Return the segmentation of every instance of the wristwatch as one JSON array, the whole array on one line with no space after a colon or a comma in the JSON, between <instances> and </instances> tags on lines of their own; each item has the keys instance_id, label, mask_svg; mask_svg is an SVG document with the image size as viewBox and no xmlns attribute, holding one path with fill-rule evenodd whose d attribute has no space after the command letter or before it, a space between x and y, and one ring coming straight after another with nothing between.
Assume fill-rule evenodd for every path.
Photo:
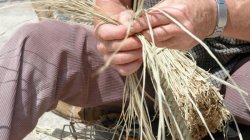
<instances>
[{"instance_id":1,"label":"wristwatch","mask_svg":"<svg viewBox=\"0 0 250 140\"><path fill-rule=\"evenodd\" d=\"M225 25L226 27L227 21L227 6L225 0L216 0L217 2L217 24L214 31L212 35L209 36L209 38L212 38L220 36L223 32L224 30Z\"/></svg>"}]
</instances>

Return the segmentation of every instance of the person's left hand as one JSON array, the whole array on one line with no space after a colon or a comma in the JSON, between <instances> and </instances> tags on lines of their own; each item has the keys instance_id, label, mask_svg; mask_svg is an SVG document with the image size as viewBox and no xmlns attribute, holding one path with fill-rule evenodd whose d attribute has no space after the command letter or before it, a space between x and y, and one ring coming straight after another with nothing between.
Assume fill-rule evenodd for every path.
<instances>
[{"instance_id":1,"label":"person's left hand","mask_svg":"<svg viewBox=\"0 0 250 140\"><path fill-rule=\"evenodd\" d=\"M131 19L133 12L134 11L129 10L125 10L116 15L115 14L116 20L117 20L125 25L118 25L118 26L110 24L102 24L98 27L96 28L95 32L96 36L99 41L97 47L100 52L103 56L105 61L110 60L110 65L115 69L122 75L124 76L129 75L137 71L140 67L142 63L142 51L141 44L137 37L133 35L130 36L126 39L124 39L127 33L127 25L126 24L130 24L130 22L127 22ZM120 50L117 52L115 51Z\"/></svg>"},{"instance_id":2,"label":"person's left hand","mask_svg":"<svg viewBox=\"0 0 250 140\"><path fill-rule=\"evenodd\" d=\"M190 31L195 35L201 39L203 39L207 37L213 33L216 24L217 14L217 10L216 1L214 0L168 0L160 3L153 7L158 8L166 12L172 16L176 19ZM148 12L151 25L153 29L154 36L153 36L157 47L164 47L168 48L184 50L188 50L198 44L198 43L187 34L183 31L174 23L168 19L168 18L158 11L151 10ZM151 38L146 18L145 15L136 20L132 26L131 34L138 33L143 33L148 40L151 40Z\"/></svg>"}]
</instances>

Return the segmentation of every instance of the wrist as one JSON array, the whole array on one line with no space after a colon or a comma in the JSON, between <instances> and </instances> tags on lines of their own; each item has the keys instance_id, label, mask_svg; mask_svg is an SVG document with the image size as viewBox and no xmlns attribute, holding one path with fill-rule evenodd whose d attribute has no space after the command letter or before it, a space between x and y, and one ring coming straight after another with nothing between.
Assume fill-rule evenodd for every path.
<instances>
[{"instance_id":1,"label":"wrist","mask_svg":"<svg viewBox=\"0 0 250 140\"><path fill-rule=\"evenodd\" d=\"M249 19L249 15L245 13L250 13L248 12L244 12L245 8L246 9L248 8L241 5L245 5L247 6L249 5L241 1L235 0L227 0L228 14L228 21L223 33L223 36L231 37L235 37L237 36L239 32L241 27L243 27L243 30L241 30L243 33L245 28L246 30L249 26L245 26L243 25L247 22L246 21L245 19ZM245 20L242 20L242 16L243 18ZM250 10L246 10L249 11L250 11ZM241 24L242 23L244 24Z\"/></svg>"},{"instance_id":2,"label":"wrist","mask_svg":"<svg viewBox=\"0 0 250 140\"><path fill-rule=\"evenodd\" d=\"M208 13L210 18L207 20L207 23L209 23L209 31L207 35L208 36L212 35L216 27L217 23L217 17L218 19L217 15L218 17L217 11L218 13L217 9L218 11L217 6L217 0L209 0L209 2L210 12Z\"/></svg>"}]
</instances>

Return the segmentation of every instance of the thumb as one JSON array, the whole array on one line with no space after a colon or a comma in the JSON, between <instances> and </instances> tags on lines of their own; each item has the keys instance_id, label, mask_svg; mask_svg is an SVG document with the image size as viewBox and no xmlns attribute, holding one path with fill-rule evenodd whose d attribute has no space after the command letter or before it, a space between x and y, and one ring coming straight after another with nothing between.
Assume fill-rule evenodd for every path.
<instances>
[{"instance_id":1,"label":"thumb","mask_svg":"<svg viewBox=\"0 0 250 140\"><path fill-rule=\"evenodd\" d=\"M122 24L128 27L129 26L133 23L134 12L131 10L126 10L124 11L119 14L118 21Z\"/></svg>"}]
</instances>

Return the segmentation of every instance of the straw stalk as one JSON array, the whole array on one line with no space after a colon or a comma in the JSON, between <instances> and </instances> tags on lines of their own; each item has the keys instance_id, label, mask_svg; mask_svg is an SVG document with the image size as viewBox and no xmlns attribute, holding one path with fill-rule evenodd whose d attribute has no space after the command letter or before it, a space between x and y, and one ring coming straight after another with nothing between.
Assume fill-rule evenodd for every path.
<instances>
[{"instance_id":1,"label":"straw stalk","mask_svg":"<svg viewBox=\"0 0 250 140\"><path fill-rule=\"evenodd\" d=\"M223 100L217 88L210 82L212 75L196 65L195 61L189 52L170 49L159 49L152 40L152 42L147 41L143 35L139 34L136 35L142 43L143 55L143 66L141 71L131 75L127 76L124 89L123 108L120 120L114 129L118 128L119 125L123 123L122 129L126 134L126 138L132 131L136 121L139 125L139 139L148 140L152 140L156 139L160 140L164 139L168 133L175 139L183 139L187 140L192 139L200 139L208 134L213 139L211 132L222 131L226 123L233 117L223 104ZM118 25L122 24L102 13L100 8L96 7L94 2L90 0L48 0L41 3L50 6L52 10L74 18L75 19L80 19L81 22L86 21L90 21L94 18L98 19L106 23ZM143 0L134 0L134 11L136 16L131 19L136 19L136 17L143 13L147 17L152 11L156 11L160 12L175 23L192 37L203 43L189 32L176 20L163 10L152 8L147 10L143 10ZM158 118L159 122L157 137L153 133L151 123L152 119L149 114L148 102L154 102L155 118ZM151 80L155 93L148 93L145 89L147 80ZM153 39L153 31L148 20L148 25ZM100 71L104 70L108 66L110 61L107 62ZM233 85L229 85L232 87L244 92ZM204 43L202 46L207 47ZM118 49L115 53L119 51Z\"/></svg>"}]
</instances>

